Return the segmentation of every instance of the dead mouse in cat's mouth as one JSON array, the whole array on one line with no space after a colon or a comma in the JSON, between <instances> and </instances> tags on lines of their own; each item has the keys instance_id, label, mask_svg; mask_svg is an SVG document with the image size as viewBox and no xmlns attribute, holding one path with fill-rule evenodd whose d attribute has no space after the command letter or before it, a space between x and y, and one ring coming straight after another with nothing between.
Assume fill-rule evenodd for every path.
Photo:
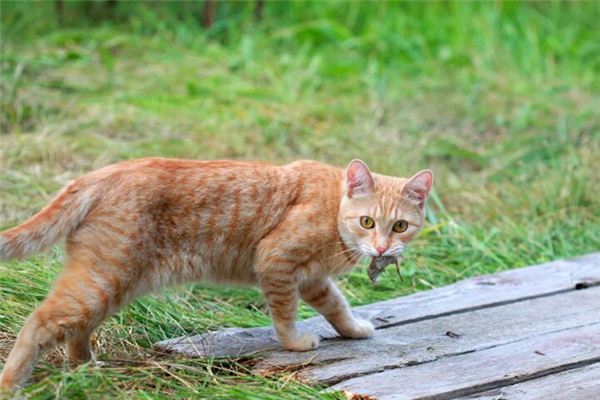
<instances>
[{"instance_id":1,"label":"dead mouse in cat's mouth","mask_svg":"<svg viewBox=\"0 0 600 400\"><path fill-rule=\"evenodd\" d=\"M403 262L402 261L402 257L388 256L380 256L378 257L373 257L367 271L369 276L374 286L376 282L379 275L387 266L391 264L395 264L397 272L402 282L402 277L400 273L399 263Z\"/></svg>"}]
</instances>

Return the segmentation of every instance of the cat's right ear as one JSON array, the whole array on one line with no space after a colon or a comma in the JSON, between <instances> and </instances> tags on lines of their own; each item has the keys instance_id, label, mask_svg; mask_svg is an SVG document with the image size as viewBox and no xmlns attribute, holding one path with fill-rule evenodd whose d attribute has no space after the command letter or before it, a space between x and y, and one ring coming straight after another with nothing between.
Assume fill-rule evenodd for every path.
<instances>
[{"instance_id":1,"label":"cat's right ear","mask_svg":"<svg viewBox=\"0 0 600 400\"><path fill-rule=\"evenodd\" d=\"M374 192L374 180L368 167L362 160L356 159L351 161L347 168L345 173L346 195L350 198L368 196Z\"/></svg>"},{"instance_id":2,"label":"cat's right ear","mask_svg":"<svg viewBox=\"0 0 600 400\"><path fill-rule=\"evenodd\" d=\"M431 189L433 181L433 173L429 170L423 170L416 174L407 181L404 186L403 191L409 198L413 200L422 208L423 208Z\"/></svg>"}]
</instances>

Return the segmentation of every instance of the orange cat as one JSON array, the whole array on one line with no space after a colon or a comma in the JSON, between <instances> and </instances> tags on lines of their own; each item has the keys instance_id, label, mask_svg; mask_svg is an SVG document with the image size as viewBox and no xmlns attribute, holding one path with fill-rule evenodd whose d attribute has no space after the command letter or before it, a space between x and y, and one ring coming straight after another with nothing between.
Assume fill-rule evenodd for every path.
<instances>
[{"instance_id":1,"label":"orange cat","mask_svg":"<svg viewBox=\"0 0 600 400\"><path fill-rule=\"evenodd\" d=\"M70 361L75 364L90 360L90 335L103 320L136 297L168 285L203 280L224 283L254 284L260 286L270 309L275 329L283 348L293 351L304 351L318 347L318 337L312 334L300 335L294 326L298 296L319 311L342 336L353 338L368 338L375 332L371 323L353 318L345 299L329 277L353 268L362 257L401 256L406 243L413 239L424 222L424 204L432 184L432 173L426 169L409 180L373 174L361 160L353 160L346 170L311 161L298 161L281 167L255 162L225 161L195 161L152 158L118 163L90 173L68 184L46 208L21 225L0 233L0 260L30 255L65 237L68 261L53 290L27 320L7 360L0 378L0 388L15 388L26 382L37 359L45 351L66 340Z\"/></svg>"}]
</instances>

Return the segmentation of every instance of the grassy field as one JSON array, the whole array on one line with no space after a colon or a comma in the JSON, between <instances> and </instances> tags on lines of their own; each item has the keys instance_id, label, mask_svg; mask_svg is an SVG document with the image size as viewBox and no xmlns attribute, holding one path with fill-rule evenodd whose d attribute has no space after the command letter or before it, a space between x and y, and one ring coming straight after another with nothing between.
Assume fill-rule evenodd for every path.
<instances>
[{"instance_id":1,"label":"grassy field","mask_svg":"<svg viewBox=\"0 0 600 400\"><path fill-rule=\"evenodd\" d=\"M122 2L111 12L102 3L66 4L63 19L58 24L53 3L24 4L2 1L2 34L0 140L0 228L8 228L38 211L65 182L81 174L119 160L148 156L259 159L280 163L307 157L343 166L352 158L362 158L377 172L405 176L427 166L436 173L435 189L429 204L429 223L408 253L401 283L390 269L373 289L362 267L339 280L352 305L363 304L437 287L468 277L599 250L600 246L600 3L399 3L319 2L266 3L263 21L254 22L250 3L220 3L217 24L205 31L198 24L199 2L135 4ZM107 321L95 336L95 348L104 368L86 366L70 372L63 364L61 350L48 355L34 372L34 383L21 392L24 397L42 398L341 398L295 382L289 373L270 377L249 377L246 360L190 360L153 354L151 344L157 340L224 327L268 325L268 312L258 290L195 284L141 299ZM57 247L47 253L25 260L0 263L0 367L25 318L46 294L61 266L62 249ZM315 314L302 306L301 317Z\"/></svg>"}]
</instances>

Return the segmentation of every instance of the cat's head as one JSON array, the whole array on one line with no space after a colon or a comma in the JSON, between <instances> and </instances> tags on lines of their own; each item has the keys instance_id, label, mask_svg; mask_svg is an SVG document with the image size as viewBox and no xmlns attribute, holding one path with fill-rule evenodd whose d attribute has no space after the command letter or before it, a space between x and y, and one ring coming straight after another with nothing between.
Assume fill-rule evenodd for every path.
<instances>
[{"instance_id":1,"label":"cat's head","mask_svg":"<svg viewBox=\"0 0 600 400\"><path fill-rule=\"evenodd\" d=\"M431 170L422 170L409 179L385 176L371 173L367 165L360 160L353 160L346 169L345 174L344 193L341 203L338 218L338 228L341 236L348 248L353 250L362 256L370 258L384 256L401 257L406 244L414 238L424 224L425 212L425 204L433 182L433 176Z\"/></svg>"}]
</instances>

